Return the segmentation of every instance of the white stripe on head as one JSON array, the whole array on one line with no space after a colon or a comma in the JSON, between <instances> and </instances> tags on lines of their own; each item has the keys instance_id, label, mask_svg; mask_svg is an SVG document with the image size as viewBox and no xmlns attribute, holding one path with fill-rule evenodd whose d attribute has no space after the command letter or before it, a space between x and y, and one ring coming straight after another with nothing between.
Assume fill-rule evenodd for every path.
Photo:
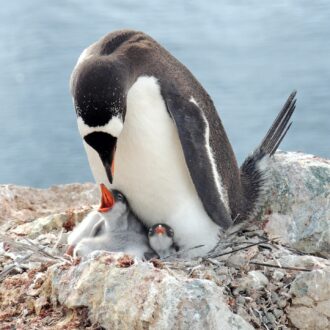
<instances>
[{"instance_id":1,"label":"white stripe on head","mask_svg":"<svg viewBox=\"0 0 330 330\"><path fill-rule=\"evenodd\" d=\"M76 67L81 63L92 56L94 55L92 54L91 53L91 49L94 45L93 43L92 45L83 50L83 51L80 55L77 61L76 66Z\"/></svg>"},{"instance_id":2,"label":"white stripe on head","mask_svg":"<svg viewBox=\"0 0 330 330\"><path fill-rule=\"evenodd\" d=\"M77 122L79 131L81 136L84 137L89 134L95 132L102 132L110 134L113 136L118 138L123 128L123 122L121 118L116 116L113 116L108 123L102 126L97 126L93 127L89 126L85 123L81 117L77 117Z\"/></svg>"},{"instance_id":3,"label":"white stripe on head","mask_svg":"<svg viewBox=\"0 0 330 330\"><path fill-rule=\"evenodd\" d=\"M205 124L205 145L211 164L212 172L215 183L221 199L223 202L225 207L229 214L231 214L231 211L229 207L228 196L227 191L226 191L219 173L218 172L212 149L209 142L210 136L210 134L209 125L204 113L203 112L200 108L197 102L192 95L189 101L198 107L198 109L199 109Z\"/></svg>"},{"instance_id":4,"label":"white stripe on head","mask_svg":"<svg viewBox=\"0 0 330 330\"><path fill-rule=\"evenodd\" d=\"M89 58L93 56L92 50L93 50L95 43L94 43L85 49L83 51L80 55L74 68L71 74L69 84L71 95L72 93L72 86L76 70L80 64Z\"/></svg>"}]
</instances>

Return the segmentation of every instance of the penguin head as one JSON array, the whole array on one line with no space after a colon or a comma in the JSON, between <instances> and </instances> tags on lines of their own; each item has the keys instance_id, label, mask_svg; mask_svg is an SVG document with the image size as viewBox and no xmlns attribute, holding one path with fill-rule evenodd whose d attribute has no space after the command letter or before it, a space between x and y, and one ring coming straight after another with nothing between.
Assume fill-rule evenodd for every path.
<instances>
[{"instance_id":1,"label":"penguin head","mask_svg":"<svg viewBox=\"0 0 330 330\"><path fill-rule=\"evenodd\" d=\"M128 206L128 202L126 198L119 190L113 189L112 192L114 196L116 203L122 203Z\"/></svg>"},{"instance_id":2,"label":"penguin head","mask_svg":"<svg viewBox=\"0 0 330 330\"><path fill-rule=\"evenodd\" d=\"M117 140L123 128L124 119L126 114L126 67L113 61L98 59L98 61L92 57L83 61L77 65L72 75L71 82L71 91L77 116L78 127L80 134L86 143L97 152L102 162L107 174L110 183L112 183L113 175L113 169L112 167Z\"/></svg>"},{"instance_id":3,"label":"penguin head","mask_svg":"<svg viewBox=\"0 0 330 330\"><path fill-rule=\"evenodd\" d=\"M101 204L98 210L99 212L104 213L105 213L111 210L114 206L119 207L124 211L129 208L128 202L126 198L120 191L116 190L115 189L110 191L104 184L100 184L101 194Z\"/></svg>"},{"instance_id":4,"label":"penguin head","mask_svg":"<svg viewBox=\"0 0 330 330\"><path fill-rule=\"evenodd\" d=\"M174 233L173 229L169 226L165 224L155 224L149 229L148 234L149 243L153 250L161 257L168 255L171 251L171 249L174 245L174 243L173 236L174 238Z\"/></svg>"},{"instance_id":5,"label":"penguin head","mask_svg":"<svg viewBox=\"0 0 330 330\"><path fill-rule=\"evenodd\" d=\"M166 224L162 223L158 223L160 224L156 224L151 227L150 228L148 234L149 238L155 236L168 236L169 238L173 238L174 234L174 232L172 228Z\"/></svg>"}]
</instances>

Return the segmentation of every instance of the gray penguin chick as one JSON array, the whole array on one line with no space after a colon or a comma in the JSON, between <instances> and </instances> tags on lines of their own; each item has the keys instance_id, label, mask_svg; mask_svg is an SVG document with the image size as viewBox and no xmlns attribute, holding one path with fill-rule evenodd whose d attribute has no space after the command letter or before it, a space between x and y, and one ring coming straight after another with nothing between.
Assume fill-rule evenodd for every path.
<instances>
[{"instance_id":1,"label":"gray penguin chick","mask_svg":"<svg viewBox=\"0 0 330 330\"><path fill-rule=\"evenodd\" d=\"M172 228L168 225L163 223L158 223L149 228L148 235L149 243L153 250L157 253L160 258L163 258L169 256L174 253L178 251L178 248L175 243L173 238L174 236L174 232Z\"/></svg>"},{"instance_id":2,"label":"gray penguin chick","mask_svg":"<svg viewBox=\"0 0 330 330\"><path fill-rule=\"evenodd\" d=\"M74 250L74 256L83 257L96 250L104 250L114 252L122 252L142 258L149 258L156 255L149 245L146 228L137 218L130 209L127 201L123 194L116 190L111 191L116 201L110 210L99 212L100 217L91 229L88 237L82 238L77 244Z\"/></svg>"},{"instance_id":3,"label":"gray penguin chick","mask_svg":"<svg viewBox=\"0 0 330 330\"><path fill-rule=\"evenodd\" d=\"M66 254L71 255L73 254L74 249L79 242L84 238L96 236L97 234L94 226L100 222L104 220L103 213L109 211L113 206L115 202L115 198L113 194L106 188L104 184L101 184L100 187L102 195L101 204L98 210L94 210L89 213L82 221L78 226L74 228L74 229L68 237L68 246ZM97 228L102 229L102 225Z\"/></svg>"}]
</instances>

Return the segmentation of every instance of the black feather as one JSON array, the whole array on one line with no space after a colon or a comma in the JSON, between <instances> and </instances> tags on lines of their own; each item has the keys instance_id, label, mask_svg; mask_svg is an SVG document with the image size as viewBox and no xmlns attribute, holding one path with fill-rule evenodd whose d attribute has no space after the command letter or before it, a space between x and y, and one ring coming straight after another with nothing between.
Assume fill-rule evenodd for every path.
<instances>
[{"instance_id":1,"label":"black feather","mask_svg":"<svg viewBox=\"0 0 330 330\"><path fill-rule=\"evenodd\" d=\"M240 169L244 196L246 200L247 209L245 211L245 218L249 217L256 209L258 204L262 202L265 196L265 192L267 177L267 171L262 171L259 166L260 162L266 157L273 156L293 122L289 122L292 115L295 109L296 101L296 91L293 91L286 102L270 128L261 143L251 155L246 158Z\"/></svg>"}]
</instances>

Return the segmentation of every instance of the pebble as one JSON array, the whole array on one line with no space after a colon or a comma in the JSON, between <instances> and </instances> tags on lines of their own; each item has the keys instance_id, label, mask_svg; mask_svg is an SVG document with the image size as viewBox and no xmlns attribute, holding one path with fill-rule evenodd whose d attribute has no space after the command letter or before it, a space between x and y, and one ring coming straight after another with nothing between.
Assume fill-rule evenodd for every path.
<instances>
[{"instance_id":1,"label":"pebble","mask_svg":"<svg viewBox=\"0 0 330 330\"><path fill-rule=\"evenodd\" d=\"M277 319L283 316L283 314L284 314L282 310L278 309L275 309L274 308L273 313Z\"/></svg>"},{"instance_id":2,"label":"pebble","mask_svg":"<svg viewBox=\"0 0 330 330\"><path fill-rule=\"evenodd\" d=\"M266 316L269 322L273 324L275 324L276 320L276 318L273 313L268 312L267 314L266 312Z\"/></svg>"},{"instance_id":3,"label":"pebble","mask_svg":"<svg viewBox=\"0 0 330 330\"><path fill-rule=\"evenodd\" d=\"M280 308L284 308L287 304L287 300L283 299L279 300L277 304Z\"/></svg>"},{"instance_id":4,"label":"pebble","mask_svg":"<svg viewBox=\"0 0 330 330\"><path fill-rule=\"evenodd\" d=\"M272 278L277 281L281 281L284 277L284 273L282 271L276 270L273 273Z\"/></svg>"},{"instance_id":5,"label":"pebble","mask_svg":"<svg viewBox=\"0 0 330 330\"><path fill-rule=\"evenodd\" d=\"M244 304L246 300L245 299L243 296L239 296L237 299L237 303L242 304Z\"/></svg>"},{"instance_id":6,"label":"pebble","mask_svg":"<svg viewBox=\"0 0 330 330\"><path fill-rule=\"evenodd\" d=\"M248 291L253 290L260 290L264 288L269 282L267 278L262 272L258 271L249 271L248 276L244 277L239 285L239 289L243 291L246 290Z\"/></svg>"},{"instance_id":7,"label":"pebble","mask_svg":"<svg viewBox=\"0 0 330 330\"><path fill-rule=\"evenodd\" d=\"M271 292L271 300L273 303L277 303L279 300L279 295L275 292Z\"/></svg>"},{"instance_id":8,"label":"pebble","mask_svg":"<svg viewBox=\"0 0 330 330\"><path fill-rule=\"evenodd\" d=\"M244 318L245 320L249 322L251 319L251 317L247 312L244 307L240 306L238 306L237 310L237 314Z\"/></svg>"},{"instance_id":9,"label":"pebble","mask_svg":"<svg viewBox=\"0 0 330 330\"><path fill-rule=\"evenodd\" d=\"M245 254L243 251L242 253L238 252L229 257L227 261L227 265L236 268L240 268L245 264L247 263L247 260L245 256Z\"/></svg>"}]
</instances>

